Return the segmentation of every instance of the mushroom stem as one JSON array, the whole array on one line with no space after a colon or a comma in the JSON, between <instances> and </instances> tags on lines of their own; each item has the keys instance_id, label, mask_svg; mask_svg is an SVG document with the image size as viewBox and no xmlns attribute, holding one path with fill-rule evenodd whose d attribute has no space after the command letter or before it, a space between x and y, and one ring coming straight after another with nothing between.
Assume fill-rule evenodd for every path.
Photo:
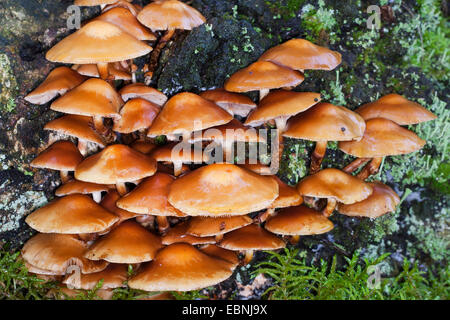
<instances>
[{"instance_id":1,"label":"mushroom stem","mask_svg":"<svg viewBox=\"0 0 450 320\"><path fill-rule=\"evenodd\" d=\"M270 89L260 89L259 92L259 101L260 101L269 93Z\"/></svg>"},{"instance_id":2,"label":"mushroom stem","mask_svg":"<svg viewBox=\"0 0 450 320\"><path fill-rule=\"evenodd\" d=\"M370 176L377 173L383 159L382 157L375 157L365 166L357 176L359 178L362 180L364 180L368 178Z\"/></svg>"},{"instance_id":3,"label":"mushroom stem","mask_svg":"<svg viewBox=\"0 0 450 320\"><path fill-rule=\"evenodd\" d=\"M323 210L322 213L327 217L331 216L337 204L336 199L332 198L328 198L327 205Z\"/></svg>"},{"instance_id":4,"label":"mushroom stem","mask_svg":"<svg viewBox=\"0 0 450 320\"><path fill-rule=\"evenodd\" d=\"M87 151L87 141L79 138L78 140L78 144L77 145L78 149L84 158L85 155L86 157Z\"/></svg>"},{"instance_id":5,"label":"mushroom stem","mask_svg":"<svg viewBox=\"0 0 450 320\"><path fill-rule=\"evenodd\" d=\"M121 196L125 196L123 195L127 194L127 188L125 182L117 182L116 184L116 188L118 192Z\"/></svg>"},{"instance_id":6,"label":"mushroom stem","mask_svg":"<svg viewBox=\"0 0 450 320\"><path fill-rule=\"evenodd\" d=\"M223 234L219 234L215 236L215 240L217 243L221 241L223 238Z\"/></svg>"},{"instance_id":7,"label":"mushroom stem","mask_svg":"<svg viewBox=\"0 0 450 320\"><path fill-rule=\"evenodd\" d=\"M108 131L106 127L104 125L103 121L103 117L99 116L94 116L93 118L95 130L101 134L103 135L104 134Z\"/></svg>"},{"instance_id":8,"label":"mushroom stem","mask_svg":"<svg viewBox=\"0 0 450 320\"><path fill-rule=\"evenodd\" d=\"M158 43L154 49L151 53L149 65L149 70L147 73L151 78L153 74L157 67L160 54L162 50L166 45L169 40L171 39L175 32L175 29L170 29L166 31L166 33L160 39Z\"/></svg>"},{"instance_id":9,"label":"mushroom stem","mask_svg":"<svg viewBox=\"0 0 450 320\"><path fill-rule=\"evenodd\" d=\"M319 171L320 169L323 158L326 152L327 146L327 141L319 141L317 142L311 158L310 173L311 174L313 174Z\"/></svg>"},{"instance_id":10,"label":"mushroom stem","mask_svg":"<svg viewBox=\"0 0 450 320\"><path fill-rule=\"evenodd\" d=\"M62 183L64 184L68 182L70 180L69 171L65 170L61 170L60 173L60 178Z\"/></svg>"},{"instance_id":11,"label":"mushroom stem","mask_svg":"<svg viewBox=\"0 0 450 320\"><path fill-rule=\"evenodd\" d=\"M100 202L102 197L101 196L101 192L99 191L100 192L96 192L92 193L93 199L94 201L98 203Z\"/></svg>"},{"instance_id":12,"label":"mushroom stem","mask_svg":"<svg viewBox=\"0 0 450 320\"><path fill-rule=\"evenodd\" d=\"M273 208L268 208L267 210L261 213L255 218L255 222L262 224L264 222L271 216L275 213L275 209Z\"/></svg>"},{"instance_id":13,"label":"mushroom stem","mask_svg":"<svg viewBox=\"0 0 450 320\"><path fill-rule=\"evenodd\" d=\"M145 142L146 140L147 135L146 133L147 129L143 128L145 129L140 129L138 132L138 140L141 141Z\"/></svg>"},{"instance_id":14,"label":"mushroom stem","mask_svg":"<svg viewBox=\"0 0 450 320\"><path fill-rule=\"evenodd\" d=\"M343 171L350 174L356 170L363 164L369 161L371 159L369 158L357 158L345 167L344 166Z\"/></svg>"},{"instance_id":15,"label":"mushroom stem","mask_svg":"<svg viewBox=\"0 0 450 320\"><path fill-rule=\"evenodd\" d=\"M175 161L173 162L174 172L174 176L178 177L178 176L182 174L183 170L182 171L183 167L182 169L183 163L180 161Z\"/></svg>"},{"instance_id":16,"label":"mushroom stem","mask_svg":"<svg viewBox=\"0 0 450 320\"><path fill-rule=\"evenodd\" d=\"M162 234L166 233L170 226L170 225L166 216L156 216L156 218L158 225L158 229L161 234Z\"/></svg>"},{"instance_id":17,"label":"mushroom stem","mask_svg":"<svg viewBox=\"0 0 450 320\"><path fill-rule=\"evenodd\" d=\"M108 80L109 76L108 63L97 63L97 67L100 77L104 80Z\"/></svg>"},{"instance_id":18,"label":"mushroom stem","mask_svg":"<svg viewBox=\"0 0 450 320\"><path fill-rule=\"evenodd\" d=\"M130 62L130 69L132 76L132 83L136 83L137 81L136 76L137 66L133 63L133 59L131 59Z\"/></svg>"},{"instance_id":19,"label":"mushroom stem","mask_svg":"<svg viewBox=\"0 0 450 320\"><path fill-rule=\"evenodd\" d=\"M246 265L250 263L253 258L254 252L253 250L246 250L245 252L245 256L243 261L243 265Z\"/></svg>"},{"instance_id":20,"label":"mushroom stem","mask_svg":"<svg viewBox=\"0 0 450 320\"><path fill-rule=\"evenodd\" d=\"M294 245L298 243L300 239L300 236L299 235L295 235L291 237L289 242Z\"/></svg>"}]
</instances>

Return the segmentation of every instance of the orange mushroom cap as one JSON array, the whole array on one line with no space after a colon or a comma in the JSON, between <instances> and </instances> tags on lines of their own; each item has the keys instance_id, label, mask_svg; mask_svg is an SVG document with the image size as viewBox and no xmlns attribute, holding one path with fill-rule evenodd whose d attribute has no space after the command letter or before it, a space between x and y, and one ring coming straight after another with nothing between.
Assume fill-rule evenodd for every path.
<instances>
[{"instance_id":1,"label":"orange mushroom cap","mask_svg":"<svg viewBox=\"0 0 450 320\"><path fill-rule=\"evenodd\" d=\"M267 208L278 196L278 185L275 180L270 177L261 176L232 164L212 164L188 173L175 181L171 186L169 194L169 202L175 207L185 213L192 216L212 216L216 217L222 215L241 215Z\"/></svg>"},{"instance_id":2,"label":"orange mushroom cap","mask_svg":"<svg viewBox=\"0 0 450 320\"><path fill-rule=\"evenodd\" d=\"M297 70L317 69L322 70L334 70L341 62L341 54L335 51L333 51L327 48L316 45L305 39L291 39L266 51L259 59L261 61L268 61Z\"/></svg>"},{"instance_id":3,"label":"orange mushroom cap","mask_svg":"<svg viewBox=\"0 0 450 320\"><path fill-rule=\"evenodd\" d=\"M135 140L130 146L135 150L147 155L151 153L154 149L158 147L158 145L153 143L149 141Z\"/></svg>"},{"instance_id":4,"label":"orange mushroom cap","mask_svg":"<svg viewBox=\"0 0 450 320\"><path fill-rule=\"evenodd\" d=\"M121 66L119 62L114 62L112 63L108 63L108 69L109 75L112 79L117 80L132 80L132 76L130 70ZM80 74L85 76L99 78L100 74L98 70L97 64L76 64L71 67L75 70Z\"/></svg>"},{"instance_id":5,"label":"orange mushroom cap","mask_svg":"<svg viewBox=\"0 0 450 320\"><path fill-rule=\"evenodd\" d=\"M152 2L145 6L138 14L137 19L144 25L154 31L159 30L172 30L176 29L191 30L195 27L203 24L206 20L201 13L194 8L180 1L174 0L164 0L162 1L158 1Z\"/></svg>"},{"instance_id":6,"label":"orange mushroom cap","mask_svg":"<svg viewBox=\"0 0 450 320\"><path fill-rule=\"evenodd\" d=\"M238 115L244 117L246 117L250 111L256 108L256 104L248 97L242 94L228 92L222 88L217 88L219 89L210 90L200 93L200 96L206 99L214 102L222 108L228 112L233 115Z\"/></svg>"},{"instance_id":7,"label":"orange mushroom cap","mask_svg":"<svg viewBox=\"0 0 450 320\"><path fill-rule=\"evenodd\" d=\"M53 69L49 74L45 80L35 89L24 98L27 101L33 104L44 104L48 102L54 98L58 95L64 95L68 91L82 83L86 79L84 77L68 67L63 66Z\"/></svg>"},{"instance_id":8,"label":"orange mushroom cap","mask_svg":"<svg viewBox=\"0 0 450 320\"><path fill-rule=\"evenodd\" d=\"M101 192L108 191L109 187L108 185L86 182L75 180L70 180L69 182L65 183L58 188L55 192L56 196L60 197L73 194L89 194L97 192Z\"/></svg>"},{"instance_id":9,"label":"orange mushroom cap","mask_svg":"<svg viewBox=\"0 0 450 320\"><path fill-rule=\"evenodd\" d=\"M78 6L94 6L101 5L112 4L118 1L119 0L74 0L74 4ZM124 1L132 2L132 0L126 0Z\"/></svg>"},{"instance_id":10,"label":"orange mushroom cap","mask_svg":"<svg viewBox=\"0 0 450 320\"><path fill-rule=\"evenodd\" d=\"M217 246L218 245L213 244L209 244L200 248L201 251L207 254L212 257L219 258L228 262L231 264L231 269L233 270L238 266L239 262L238 256L236 252L234 251L225 249Z\"/></svg>"},{"instance_id":11,"label":"orange mushroom cap","mask_svg":"<svg viewBox=\"0 0 450 320\"><path fill-rule=\"evenodd\" d=\"M153 175L156 171L156 161L143 154L124 145L117 144L115 145L110 145L100 152L87 158L76 167L75 174L75 179L82 181L107 184L114 184L122 182L131 182Z\"/></svg>"},{"instance_id":12,"label":"orange mushroom cap","mask_svg":"<svg viewBox=\"0 0 450 320\"><path fill-rule=\"evenodd\" d=\"M395 122L400 125L410 125L432 120L438 118L432 113L419 104L409 100L398 94L388 94L373 102L361 106L354 111L360 114L366 121L375 118L385 118Z\"/></svg>"},{"instance_id":13,"label":"orange mushroom cap","mask_svg":"<svg viewBox=\"0 0 450 320\"><path fill-rule=\"evenodd\" d=\"M127 270L127 266L124 264L109 264L107 268L99 272L83 275L78 278L72 275L66 276L62 283L72 287L72 288L77 289L91 290L95 288L102 279L102 284L101 289L112 289L120 287L124 287L124 281L126 281L128 276Z\"/></svg>"},{"instance_id":14,"label":"orange mushroom cap","mask_svg":"<svg viewBox=\"0 0 450 320\"><path fill-rule=\"evenodd\" d=\"M282 181L276 176L272 176L278 184L279 188L279 195L272 203L269 207L272 208L281 208L300 205L303 201L303 199L298 192L297 189L288 185Z\"/></svg>"},{"instance_id":15,"label":"orange mushroom cap","mask_svg":"<svg viewBox=\"0 0 450 320\"><path fill-rule=\"evenodd\" d=\"M239 228L243 227L252 223L252 219L245 215L240 216L211 218L209 217L192 217L188 222L188 227L186 231L189 234L200 237L205 237L212 236L221 235Z\"/></svg>"},{"instance_id":16,"label":"orange mushroom cap","mask_svg":"<svg viewBox=\"0 0 450 320\"><path fill-rule=\"evenodd\" d=\"M264 89L272 89L286 87L297 86L304 80L304 76L299 72L285 67L279 66L271 62L265 61L258 61L245 68L240 70L235 73L226 81L224 86L225 90L233 92L243 92L254 91Z\"/></svg>"},{"instance_id":17,"label":"orange mushroom cap","mask_svg":"<svg viewBox=\"0 0 450 320\"><path fill-rule=\"evenodd\" d=\"M187 222L181 222L174 227L169 230L162 238L162 244L169 245L175 243L188 243L192 245L209 244L213 244L216 242L214 237L201 237L192 235L187 233L188 228L189 226Z\"/></svg>"},{"instance_id":18,"label":"orange mushroom cap","mask_svg":"<svg viewBox=\"0 0 450 320\"><path fill-rule=\"evenodd\" d=\"M55 62L81 64L100 63L122 61L139 57L147 54L152 51L152 48L143 42L130 35L115 25L104 21L92 21L83 26L82 28L62 40L48 51L46 55L47 60Z\"/></svg>"},{"instance_id":19,"label":"orange mushroom cap","mask_svg":"<svg viewBox=\"0 0 450 320\"><path fill-rule=\"evenodd\" d=\"M159 106L141 98L138 98L127 101L120 111L121 118L114 122L113 130L117 132L124 133L129 133L140 130L149 128L153 122L160 110Z\"/></svg>"},{"instance_id":20,"label":"orange mushroom cap","mask_svg":"<svg viewBox=\"0 0 450 320\"><path fill-rule=\"evenodd\" d=\"M159 162L172 162L195 163L201 163L208 160L207 156L203 154L201 147L196 151L193 144L188 143L184 142L173 142L157 148L152 151L149 156L150 156ZM175 150L179 150L178 152Z\"/></svg>"},{"instance_id":21,"label":"orange mushroom cap","mask_svg":"<svg viewBox=\"0 0 450 320\"><path fill-rule=\"evenodd\" d=\"M421 139L413 132L400 126L394 122L390 120L382 118L374 118L366 122L366 129L363 138L359 141L343 141L338 144L339 149L348 154L358 157L382 157L392 155L398 155L410 153L419 150L425 145L426 141Z\"/></svg>"},{"instance_id":22,"label":"orange mushroom cap","mask_svg":"<svg viewBox=\"0 0 450 320\"><path fill-rule=\"evenodd\" d=\"M119 219L116 223L116 225L117 225L124 221L134 218L138 216L138 214L131 212L122 209L117 206L117 202L121 197L119 193L115 190L111 189L103 198L100 204L102 206L109 211L115 214Z\"/></svg>"},{"instance_id":23,"label":"orange mushroom cap","mask_svg":"<svg viewBox=\"0 0 450 320\"><path fill-rule=\"evenodd\" d=\"M31 163L30 166L37 168L45 168L54 170L67 171L73 171L78 164L83 160L83 158L77 147L70 141L59 140L55 142L49 147L38 155Z\"/></svg>"},{"instance_id":24,"label":"orange mushroom cap","mask_svg":"<svg viewBox=\"0 0 450 320\"><path fill-rule=\"evenodd\" d=\"M250 250L274 250L286 247L286 245L284 241L275 235L269 232L262 228L258 225L254 224L250 224L242 228L235 230L224 235L223 239L218 244L218 246L229 250L239 251Z\"/></svg>"},{"instance_id":25,"label":"orange mushroom cap","mask_svg":"<svg viewBox=\"0 0 450 320\"><path fill-rule=\"evenodd\" d=\"M164 105L167 100L167 96L162 93L156 89L148 86L142 83L133 83L123 87L119 92L119 93L124 101L128 101L130 99L137 98L141 98L145 99L150 102L154 103L160 106Z\"/></svg>"}]
</instances>

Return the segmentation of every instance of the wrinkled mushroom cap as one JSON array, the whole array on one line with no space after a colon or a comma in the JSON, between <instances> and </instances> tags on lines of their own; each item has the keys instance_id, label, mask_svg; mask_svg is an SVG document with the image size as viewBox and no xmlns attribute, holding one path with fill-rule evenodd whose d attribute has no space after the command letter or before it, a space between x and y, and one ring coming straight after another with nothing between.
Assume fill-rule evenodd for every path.
<instances>
[{"instance_id":1,"label":"wrinkled mushroom cap","mask_svg":"<svg viewBox=\"0 0 450 320\"><path fill-rule=\"evenodd\" d=\"M227 111L231 114L246 117L250 111L256 108L256 104L248 97L242 94L235 93L226 91L222 87L217 89L210 90L200 93L200 96L206 99L214 102L222 108Z\"/></svg>"},{"instance_id":2,"label":"wrinkled mushroom cap","mask_svg":"<svg viewBox=\"0 0 450 320\"><path fill-rule=\"evenodd\" d=\"M145 155L124 145L118 144L109 146L100 152L87 158L76 167L75 176L77 180L97 183L110 184L114 184L122 182L131 182L153 175L156 171L156 161Z\"/></svg>"},{"instance_id":3,"label":"wrinkled mushroom cap","mask_svg":"<svg viewBox=\"0 0 450 320\"><path fill-rule=\"evenodd\" d=\"M181 222L174 227L169 229L169 230L162 238L162 245L169 245L175 243L188 243L192 245L210 244L214 244L216 242L214 237L200 237L188 234L187 231L189 226L187 222Z\"/></svg>"},{"instance_id":4,"label":"wrinkled mushroom cap","mask_svg":"<svg viewBox=\"0 0 450 320\"><path fill-rule=\"evenodd\" d=\"M340 106L336 106L329 103L320 103L316 105L292 118L288 121L287 128L283 135L285 137L315 141L340 141L359 140L363 136L366 125L361 116L354 112L346 108Z\"/></svg>"},{"instance_id":5,"label":"wrinkled mushroom cap","mask_svg":"<svg viewBox=\"0 0 450 320\"><path fill-rule=\"evenodd\" d=\"M170 185L175 181L174 177L168 174L158 172L141 182L135 189L116 202L117 206L122 209L140 214L145 214L161 216L184 216L184 214L172 206L168 201L168 197Z\"/></svg>"},{"instance_id":6,"label":"wrinkled mushroom cap","mask_svg":"<svg viewBox=\"0 0 450 320\"><path fill-rule=\"evenodd\" d=\"M202 237L221 235L239 228L243 227L252 223L252 219L245 215L240 216L226 217L209 218L211 217L193 217L189 220L188 224L187 233L195 236Z\"/></svg>"},{"instance_id":7,"label":"wrinkled mushroom cap","mask_svg":"<svg viewBox=\"0 0 450 320\"><path fill-rule=\"evenodd\" d=\"M127 265L123 264L109 264L107 268L102 271L94 273L82 275L78 278L74 275L70 275L66 276L62 283L72 287L72 288L77 289L91 290L95 288L99 281L103 280L102 284L101 289L112 289L124 286L124 281L126 281L128 276L127 269Z\"/></svg>"},{"instance_id":8,"label":"wrinkled mushroom cap","mask_svg":"<svg viewBox=\"0 0 450 320\"><path fill-rule=\"evenodd\" d=\"M145 99L150 102L154 103L160 106L164 105L167 100L167 96L162 93L156 89L148 86L142 83L133 83L123 87L119 92L119 93L124 101L128 101L129 99L136 98L141 98Z\"/></svg>"},{"instance_id":9,"label":"wrinkled mushroom cap","mask_svg":"<svg viewBox=\"0 0 450 320\"><path fill-rule=\"evenodd\" d=\"M269 218L265 225L265 229L277 234L294 236L292 235L312 235L325 233L333 229L334 225L330 220L321 213L302 205L298 206L290 207L279 210L276 215Z\"/></svg>"},{"instance_id":10,"label":"wrinkled mushroom cap","mask_svg":"<svg viewBox=\"0 0 450 320\"><path fill-rule=\"evenodd\" d=\"M303 199L298 192L297 189L288 185L282 181L276 176L272 176L278 184L279 188L279 195L273 202L270 206L270 208L281 208L300 205L303 201Z\"/></svg>"},{"instance_id":11,"label":"wrinkled mushroom cap","mask_svg":"<svg viewBox=\"0 0 450 320\"><path fill-rule=\"evenodd\" d=\"M255 126L259 126L271 120L281 117L288 118L306 110L321 100L321 93L305 92L298 92L283 90L277 90L271 92L261 100L257 108L252 111L245 122L246 125Z\"/></svg>"},{"instance_id":12,"label":"wrinkled mushroom cap","mask_svg":"<svg viewBox=\"0 0 450 320\"><path fill-rule=\"evenodd\" d=\"M333 51L327 48L316 45L305 39L291 39L266 51L259 59L261 61L268 61L297 70L319 69L320 70L334 70L341 62L341 54L335 51Z\"/></svg>"},{"instance_id":13,"label":"wrinkled mushroom cap","mask_svg":"<svg viewBox=\"0 0 450 320\"><path fill-rule=\"evenodd\" d=\"M77 72L67 67L63 66L53 69L49 74L45 80L35 89L24 98L27 101L33 104L44 104L48 102L54 98L58 95L64 95L68 91L82 83L86 79Z\"/></svg>"},{"instance_id":14,"label":"wrinkled mushroom cap","mask_svg":"<svg viewBox=\"0 0 450 320\"><path fill-rule=\"evenodd\" d=\"M152 51L152 48L143 42L138 40L113 24L102 21L92 21L83 26L82 28L62 40L48 51L46 55L46 59L53 62L80 64L102 63L120 61L136 58L147 54Z\"/></svg>"},{"instance_id":15,"label":"wrinkled mushroom cap","mask_svg":"<svg viewBox=\"0 0 450 320\"><path fill-rule=\"evenodd\" d=\"M141 98L138 98L127 101L120 111L121 119L114 121L113 131L124 133L129 133L140 130L149 128L153 122L160 110L159 106Z\"/></svg>"},{"instance_id":16,"label":"wrinkled mushroom cap","mask_svg":"<svg viewBox=\"0 0 450 320\"><path fill-rule=\"evenodd\" d=\"M409 100L398 94L388 94L373 102L361 106L354 111L360 114L366 121L375 118L385 118L395 122L400 125L410 125L432 120L438 118L432 113L419 104Z\"/></svg>"},{"instance_id":17,"label":"wrinkled mushroom cap","mask_svg":"<svg viewBox=\"0 0 450 320\"><path fill-rule=\"evenodd\" d=\"M159 30L171 30L175 29L192 30L193 28L203 24L206 20L201 13L194 8L180 1L174 0L165 0L163 1L158 1L152 2L144 7L139 13L137 17L142 24L154 31Z\"/></svg>"},{"instance_id":18,"label":"wrinkled mushroom cap","mask_svg":"<svg viewBox=\"0 0 450 320\"><path fill-rule=\"evenodd\" d=\"M64 234L55 234L41 233L34 236L26 242L21 252L24 260L30 264L38 268L51 271L60 274L65 274L68 267L72 265L76 265L81 268L81 272L85 274L102 271L107 267L108 262L104 261L91 261L82 257L87 247L84 242L78 239L74 235Z\"/></svg>"},{"instance_id":19,"label":"wrinkled mushroom cap","mask_svg":"<svg viewBox=\"0 0 450 320\"><path fill-rule=\"evenodd\" d=\"M122 99L109 83L101 79L89 79L52 103L50 108L55 111L71 114L89 116L96 116L116 118L120 117L119 110L123 103Z\"/></svg>"},{"instance_id":20,"label":"wrinkled mushroom cap","mask_svg":"<svg viewBox=\"0 0 450 320\"><path fill-rule=\"evenodd\" d=\"M68 135L90 142L97 144L102 147L105 147L105 143L103 138L92 127L92 118L84 116L74 115L69 114L51 121L44 126L44 130L50 130L58 132L62 134Z\"/></svg>"},{"instance_id":21,"label":"wrinkled mushroom cap","mask_svg":"<svg viewBox=\"0 0 450 320\"><path fill-rule=\"evenodd\" d=\"M264 89L272 89L286 87L297 86L304 80L304 76L299 72L285 67L279 66L273 63L266 61L258 61L245 68L240 70L235 73L226 81L224 86L225 90L233 92L243 92L254 91Z\"/></svg>"},{"instance_id":22,"label":"wrinkled mushroom cap","mask_svg":"<svg viewBox=\"0 0 450 320\"><path fill-rule=\"evenodd\" d=\"M349 204L364 200L372 193L372 187L368 184L358 178L337 169L329 168L320 171L301 180L297 186L297 189L300 195L321 198L333 198L342 203Z\"/></svg>"},{"instance_id":23,"label":"wrinkled mushroom cap","mask_svg":"<svg viewBox=\"0 0 450 320\"><path fill-rule=\"evenodd\" d=\"M91 260L100 260L102 259L114 263L139 263L152 260L155 256L156 252L162 247L160 238L148 231L137 223L133 221L125 221L107 234L99 238L88 250L84 255L87 258Z\"/></svg>"},{"instance_id":24,"label":"wrinkled mushroom cap","mask_svg":"<svg viewBox=\"0 0 450 320\"><path fill-rule=\"evenodd\" d=\"M382 118L374 118L366 122L366 129L363 138L359 141L343 141L338 144L339 149L348 154L358 157L382 157L392 155L398 155L410 153L419 150L425 145L426 141L421 139L413 132L400 126L394 122L390 120Z\"/></svg>"},{"instance_id":25,"label":"wrinkled mushroom cap","mask_svg":"<svg viewBox=\"0 0 450 320\"><path fill-rule=\"evenodd\" d=\"M396 206L400 203L400 198L390 187L380 182L377 181L368 183L373 189L373 193L366 199L360 202L357 202L353 204L338 204L337 208L338 212L347 216L351 216L375 218L379 217L389 212L392 212L396 210Z\"/></svg>"},{"instance_id":26,"label":"wrinkled mushroom cap","mask_svg":"<svg viewBox=\"0 0 450 320\"><path fill-rule=\"evenodd\" d=\"M232 116L214 103L195 94L187 92L177 94L169 99L149 130L148 135L153 136L172 134L179 134L188 133L224 124L232 120Z\"/></svg>"},{"instance_id":27,"label":"wrinkled mushroom cap","mask_svg":"<svg viewBox=\"0 0 450 320\"><path fill-rule=\"evenodd\" d=\"M54 143L49 147L42 152L31 162L30 166L37 168L43 168L55 170L66 171L73 171L78 164L83 160L83 158L77 147L70 141L65 141L61 140Z\"/></svg>"},{"instance_id":28,"label":"wrinkled mushroom cap","mask_svg":"<svg viewBox=\"0 0 450 320\"><path fill-rule=\"evenodd\" d=\"M229 262L208 255L197 249L191 245L183 243L177 243L168 246L159 251L154 260L143 267L138 274L129 280L128 284L130 288L148 291L186 291L195 290L214 285L223 281L232 275L232 271Z\"/></svg>"},{"instance_id":29,"label":"wrinkled mushroom cap","mask_svg":"<svg viewBox=\"0 0 450 320\"><path fill-rule=\"evenodd\" d=\"M275 235L269 232L262 228L258 225L254 224L249 225L244 227L233 231L224 235L218 246L230 250L238 251L251 250L274 250L286 247L286 245L284 241Z\"/></svg>"},{"instance_id":30,"label":"wrinkled mushroom cap","mask_svg":"<svg viewBox=\"0 0 450 320\"><path fill-rule=\"evenodd\" d=\"M275 180L270 177L261 176L242 168L232 164L212 164L188 173L175 181L171 186L169 194L169 202L175 207L185 213L192 216L211 216L216 217L222 215L241 215L267 208L278 196L278 185Z\"/></svg>"}]
</instances>

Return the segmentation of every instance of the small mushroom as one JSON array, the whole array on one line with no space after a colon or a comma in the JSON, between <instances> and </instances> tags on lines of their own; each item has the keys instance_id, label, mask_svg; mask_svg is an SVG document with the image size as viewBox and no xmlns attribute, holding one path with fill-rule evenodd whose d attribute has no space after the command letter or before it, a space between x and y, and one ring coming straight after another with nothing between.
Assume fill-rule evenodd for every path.
<instances>
[{"instance_id":1,"label":"small mushroom","mask_svg":"<svg viewBox=\"0 0 450 320\"><path fill-rule=\"evenodd\" d=\"M134 218L139 216L138 214L124 210L116 206L117 201L121 198L120 194L116 190L110 189L100 203L100 205L110 212L114 213L119 219L116 223L109 228L104 231L99 233L101 235L105 234L112 230L123 222Z\"/></svg>"},{"instance_id":2,"label":"small mushroom","mask_svg":"<svg viewBox=\"0 0 450 320\"><path fill-rule=\"evenodd\" d=\"M201 237L188 234L187 231L189 226L187 222L181 222L174 227L169 230L166 234L162 236L162 245L169 245L175 243L188 243L192 245L212 244L216 243L215 238L211 236Z\"/></svg>"},{"instance_id":3,"label":"small mushroom","mask_svg":"<svg viewBox=\"0 0 450 320\"><path fill-rule=\"evenodd\" d=\"M158 145L149 141L136 140L129 146L135 150L147 155L149 155L154 149L158 147Z\"/></svg>"},{"instance_id":4,"label":"small mushroom","mask_svg":"<svg viewBox=\"0 0 450 320\"><path fill-rule=\"evenodd\" d=\"M214 244L208 244L206 245L201 247L200 250L205 253L212 257L219 258L228 262L231 264L231 270L234 270L239 264L239 259L237 253L234 251L221 248Z\"/></svg>"},{"instance_id":5,"label":"small mushroom","mask_svg":"<svg viewBox=\"0 0 450 320\"><path fill-rule=\"evenodd\" d=\"M78 194L92 194L94 201L98 203L101 201L101 193L109 190L110 187L107 185L92 183L80 181L72 179L58 188L55 192L55 196L62 197L67 195Z\"/></svg>"},{"instance_id":6,"label":"small mushroom","mask_svg":"<svg viewBox=\"0 0 450 320\"><path fill-rule=\"evenodd\" d=\"M127 101L134 98L142 98L161 107L165 104L167 100L167 96L162 93L156 89L148 86L142 83L134 83L127 85L120 89L119 93L124 101Z\"/></svg>"},{"instance_id":7,"label":"small mushroom","mask_svg":"<svg viewBox=\"0 0 450 320\"><path fill-rule=\"evenodd\" d=\"M118 62L108 63L108 74L109 72L108 80L121 80L128 81L132 80L132 76L130 68L122 66L122 64ZM90 77L99 78L100 76L97 65L95 64L74 64L71 68L81 75Z\"/></svg>"},{"instance_id":8,"label":"small mushroom","mask_svg":"<svg viewBox=\"0 0 450 320\"><path fill-rule=\"evenodd\" d=\"M73 275L67 275L61 283L68 285L73 289L77 289L92 290L98 285L99 281L103 281L102 282L101 290L120 288L118 287L124 287L124 281L126 281L128 276L127 271L127 266L124 264L109 264L106 269L99 272L88 274L83 274L78 277Z\"/></svg>"},{"instance_id":9,"label":"small mushroom","mask_svg":"<svg viewBox=\"0 0 450 320\"><path fill-rule=\"evenodd\" d=\"M242 117L246 117L249 113L251 111L256 108L256 104L248 97L242 94L235 93L226 91L222 88L205 91L199 94L201 97L206 99L212 101L228 112L232 115L237 115Z\"/></svg>"},{"instance_id":10,"label":"small mushroom","mask_svg":"<svg viewBox=\"0 0 450 320\"><path fill-rule=\"evenodd\" d=\"M222 239L224 234L248 225L252 223L252 219L245 215L240 216L224 217L210 218L212 217L193 217L188 221L186 233L198 237L215 237L216 242Z\"/></svg>"}]
</instances>

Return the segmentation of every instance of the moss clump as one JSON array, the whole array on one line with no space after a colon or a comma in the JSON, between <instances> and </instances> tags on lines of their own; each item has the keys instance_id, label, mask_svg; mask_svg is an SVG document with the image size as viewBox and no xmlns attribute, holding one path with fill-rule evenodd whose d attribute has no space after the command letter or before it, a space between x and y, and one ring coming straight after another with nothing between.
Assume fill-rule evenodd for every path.
<instances>
[{"instance_id":1,"label":"moss clump","mask_svg":"<svg viewBox=\"0 0 450 320\"><path fill-rule=\"evenodd\" d=\"M302 8L302 13L301 15L303 28L308 32L307 39L315 42L319 39L323 39L325 36L329 39L332 44L338 41L338 37L335 30L339 29L337 27L337 22L335 18L335 10L327 8L323 0L319 0L316 7L310 4L306 5Z\"/></svg>"}]
</instances>

